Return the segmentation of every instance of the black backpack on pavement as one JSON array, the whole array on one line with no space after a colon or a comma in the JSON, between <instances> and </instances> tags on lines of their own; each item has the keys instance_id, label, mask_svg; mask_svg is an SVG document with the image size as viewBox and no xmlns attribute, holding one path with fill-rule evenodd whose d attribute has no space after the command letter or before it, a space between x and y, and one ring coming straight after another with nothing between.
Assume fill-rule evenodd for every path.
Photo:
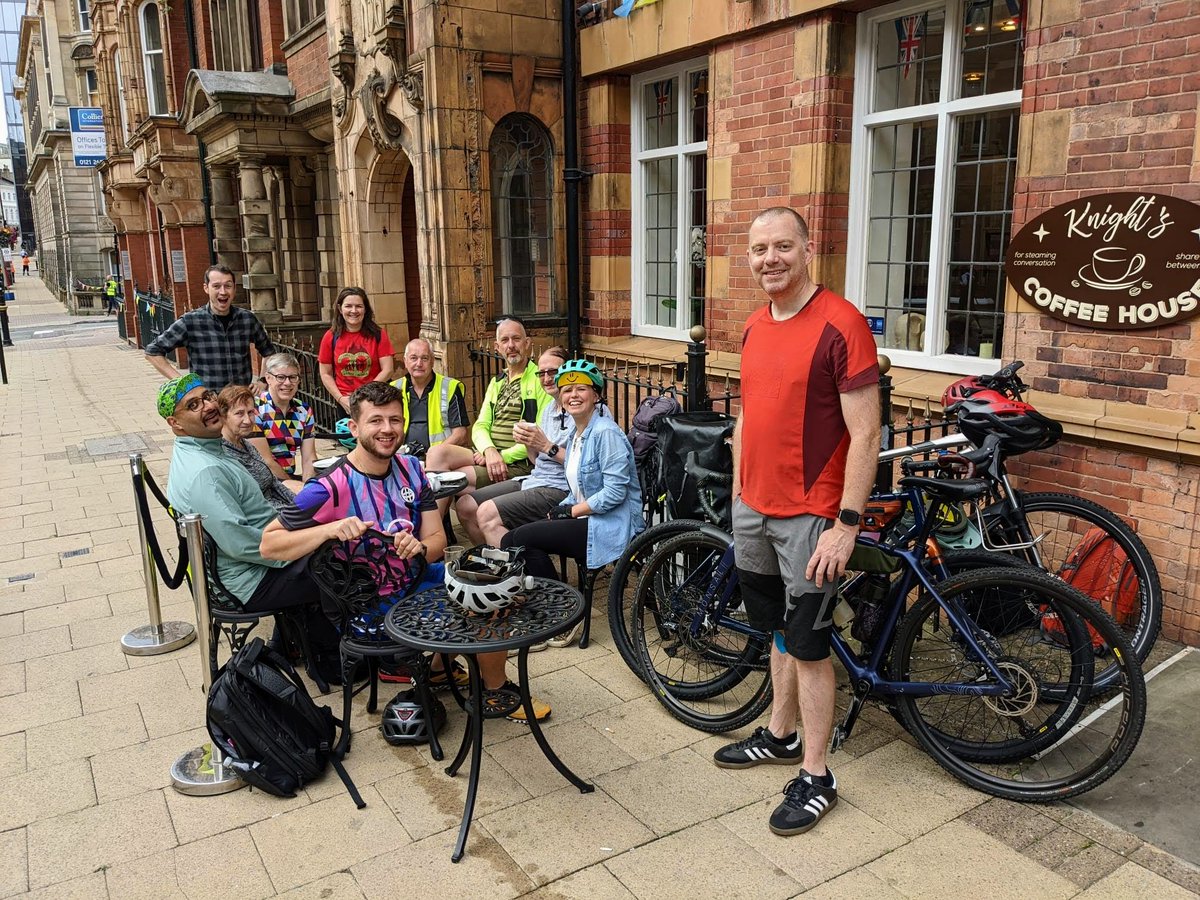
<instances>
[{"instance_id":1,"label":"black backpack on pavement","mask_svg":"<svg viewBox=\"0 0 1200 900\"><path fill-rule=\"evenodd\" d=\"M254 638L230 658L210 687L207 703L207 727L213 743L227 756L227 764L249 784L276 796L293 797L298 789L320 776L331 762L359 809L366 805L334 752L337 726L342 725L327 706L317 706L285 656L267 647L261 638Z\"/></svg>"}]
</instances>

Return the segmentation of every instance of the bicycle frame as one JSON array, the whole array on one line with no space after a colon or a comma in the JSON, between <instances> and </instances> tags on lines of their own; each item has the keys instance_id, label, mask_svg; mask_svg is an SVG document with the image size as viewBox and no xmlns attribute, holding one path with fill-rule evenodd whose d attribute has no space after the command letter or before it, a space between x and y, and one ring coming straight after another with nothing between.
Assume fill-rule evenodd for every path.
<instances>
[{"instance_id":1,"label":"bicycle frame","mask_svg":"<svg viewBox=\"0 0 1200 900\"><path fill-rule=\"evenodd\" d=\"M952 694L979 696L999 696L1009 693L1013 687L977 640L968 624L969 618L956 601L944 599L921 563L933 524L916 489L890 494L886 498L906 498L914 510L915 523L906 538L917 532L913 550L895 547L862 537L857 538L857 544L880 550L902 561L902 574L889 592L890 608L879 638L865 664L836 629L832 633L832 650L851 677L859 694L905 695L919 697ZM984 666L996 683L937 683L895 681L883 678L880 673L901 615L906 611L903 600L917 584L930 593L963 640L967 651ZM704 596L687 626L694 637L714 618L727 630L770 644L773 637L725 615L738 579L734 562L734 547L730 543L709 580ZM697 569L689 574L672 594L702 577ZM930 509L942 502L933 497Z\"/></svg>"}]
</instances>

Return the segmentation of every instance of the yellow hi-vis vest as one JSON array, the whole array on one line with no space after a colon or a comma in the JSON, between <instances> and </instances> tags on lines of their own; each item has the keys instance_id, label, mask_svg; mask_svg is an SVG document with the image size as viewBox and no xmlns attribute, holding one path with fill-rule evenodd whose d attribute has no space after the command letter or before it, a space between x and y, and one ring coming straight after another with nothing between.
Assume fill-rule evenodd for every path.
<instances>
[{"instance_id":1,"label":"yellow hi-vis vest","mask_svg":"<svg viewBox=\"0 0 1200 900\"><path fill-rule=\"evenodd\" d=\"M450 400L462 386L461 381L434 372L433 382L427 394L428 427L430 446L445 442L450 434L450 430L444 426L448 413ZM408 431L410 420L408 384L407 375L391 383L401 391L402 399L405 433ZM428 402L436 397L438 403Z\"/></svg>"}]
</instances>

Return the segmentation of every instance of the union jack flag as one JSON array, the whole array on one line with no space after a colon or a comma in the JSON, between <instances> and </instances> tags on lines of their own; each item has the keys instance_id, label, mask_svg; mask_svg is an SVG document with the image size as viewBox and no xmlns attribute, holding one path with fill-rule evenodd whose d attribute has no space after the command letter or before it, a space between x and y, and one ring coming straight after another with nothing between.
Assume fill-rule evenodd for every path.
<instances>
[{"instance_id":1,"label":"union jack flag","mask_svg":"<svg viewBox=\"0 0 1200 900\"><path fill-rule=\"evenodd\" d=\"M927 13L917 15L902 17L895 20L899 46L899 61L902 65L902 75L906 79L913 62L916 58L920 47L921 41L925 33Z\"/></svg>"},{"instance_id":2,"label":"union jack flag","mask_svg":"<svg viewBox=\"0 0 1200 900\"><path fill-rule=\"evenodd\" d=\"M657 108L657 119L660 124L664 117L669 114L671 110L673 89L673 81L669 79L663 81L655 82L653 87Z\"/></svg>"}]
</instances>

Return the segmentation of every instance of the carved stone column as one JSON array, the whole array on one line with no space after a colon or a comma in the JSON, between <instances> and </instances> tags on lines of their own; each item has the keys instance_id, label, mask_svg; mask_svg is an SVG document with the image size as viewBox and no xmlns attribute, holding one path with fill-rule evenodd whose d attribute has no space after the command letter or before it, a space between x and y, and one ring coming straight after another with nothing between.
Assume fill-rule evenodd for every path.
<instances>
[{"instance_id":1,"label":"carved stone column","mask_svg":"<svg viewBox=\"0 0 1200 900\"><path fill-rule=\"evenodd\" d=\"M315 154L311 161L315 173L314 196L314 206L316 221L316 232L317 306L314 311L315 317L324 320L328 319L337 294L343 286L339 241L340 233L338 206L336 198L336 170L332 151Z\"/></svg>"},{"instance_id":2,"label":"carved stone column","mask_svg":"<svg viewBox=\"0 0 1200 900\"><path fill-rule=\"evenodd\" d=\"M241 247L245 257L245 273L242 278L243 286L248 293L251 310L265 322L279 322L282 318L277 299L278 276L274 269L274 244L270 231L269 210L263 173L263 156L239 156L238 167L241 195L239 207L241 222Z\"/></svg>"},{"instance_id":3,"label":"carved stone column","mask_svg":"<svg viewBox=\"0 0 1200 900\"><path fill-rule=\"evenodd\" d=\"M226 266L239 275L244 271L244 258L242 253L240 215L236 201L235 169L231 166L214 166L209 169L212 198L213 250L218 264Z\"/></svg>"}]
</instances>

